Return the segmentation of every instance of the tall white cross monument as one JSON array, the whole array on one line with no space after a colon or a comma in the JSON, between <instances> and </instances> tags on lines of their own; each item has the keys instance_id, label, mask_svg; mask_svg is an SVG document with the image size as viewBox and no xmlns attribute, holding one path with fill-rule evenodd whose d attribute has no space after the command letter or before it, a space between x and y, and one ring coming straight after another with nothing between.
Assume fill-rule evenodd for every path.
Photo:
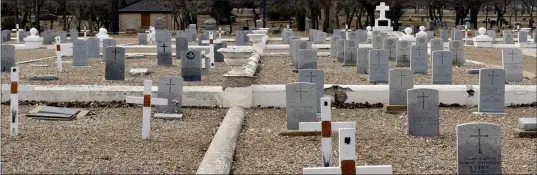
<instances>
[{"instance_id":1,"label":"tall white cross monument","mask_svg":"<svg viewBox=\"0 0 537 175\"><path fill-rule=\"evenodd\" d=\"M383 32L393 32L393 28L391 25L391 20L386 18L385 16L385 12L388 11L389 11L389 6L386 6L384 2L381 2L379 6L376 6L376 11L380 11L380 15L378 19L375 19L375 25L373 28L373 30L377 30Z\"/></svg>"}]
</instances>

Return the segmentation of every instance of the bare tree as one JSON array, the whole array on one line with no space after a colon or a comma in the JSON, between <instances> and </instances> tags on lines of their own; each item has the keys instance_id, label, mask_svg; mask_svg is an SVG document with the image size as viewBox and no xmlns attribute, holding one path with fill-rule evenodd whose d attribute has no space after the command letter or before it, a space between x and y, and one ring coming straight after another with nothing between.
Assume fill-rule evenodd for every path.
<instances>
[{"instance_id":1,"label":"bare tree","mask_svg":"<svg viewBox=\"0 0 537 175\"><path fill-rule=\"evenodd\" d=\"M502 27L503 26L503 22L501 20L506 12L507 12L507 6L513 1L511 0L494 0L494 8L496 12L497 16L497 20L496 20L498 24L498 27Z\"/></svg>"}]
</instances>

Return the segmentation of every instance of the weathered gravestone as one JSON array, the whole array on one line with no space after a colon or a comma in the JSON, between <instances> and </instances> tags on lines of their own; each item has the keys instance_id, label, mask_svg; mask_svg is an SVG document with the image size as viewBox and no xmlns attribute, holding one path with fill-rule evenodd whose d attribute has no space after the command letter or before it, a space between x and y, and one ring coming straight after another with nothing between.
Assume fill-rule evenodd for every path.
<instances>
[{"instance_id":1,"label":"weathered gravestone","mask_svg":"<svg viewBox=\"0 0 537 175\"><path fill-rule=\"evenodd\" d=\"M88 57L91 58L100 58L100 40L97 38L90 38L86 39L88 47Z\"/></svg>"},{"instance_id":2,"label":"weathered gravestone","mask_svg":"<svg viewBox=\"0 0 537 175\"><path fill-rule=\"evenodd\" d=\"M396 66L399 67L409 67L410 65L410 54L411 42L409 41L397 41L396 63Z\"/></svg>"},{"instance_id":3,"label":"weathered gravestone","mask_svg":"<svg viewBox=\"0 0 537 175\"><path fill-rule=\"evenodd\" d=\"M180 55L181 52L185 50L188 50L188 38L183 36L176 36L176 53L176 59L180 59L181 57L177 55ZM215 51L217 50L215 46ZM171 51L171 46L170 49Z\"/></svg>"},{"instance_id":4,"label":"weathered gravestone","mask_svg":"<svg viewBox=\"0 0 537 175\"><path fill-rule=\"evenodd\" d=\"M357 55L358 57L357 49L359 48L357 40L345 40L344 43L344 58L343 65L346 66L352 66L356 65L357 61Z\"/></svg>"},{"instance_id":5,"label":"weathered gravestone","mask_svg":"<svg viewBox=\"0 0 537 175\"><path fill-rule=\"evenodd\" d=\"M407 91L408 89L412 89L414 84L414 75L413 71L409 69L398 68L396 69L391 69L389 72L389 105L407 105Z\"/></svg>"},{"instance_id":6,"label":"weathered gravestone","mask_svg":"<svg viewBox=\"0 0 537 175\"><path fill-rule=\"evenodd\" d=\"M519 82L523 81L523 61L522 52L520 49L514 48L508 48L506 49L502 49L502 56L503 68L505 71L505 76L506 82Z\"/></svg>"},{"instance_id":7,"label":"weathered gravestone","mask_svg":"<svg viewBox=\"0 0 537 175\"><path fill-rule=\"evenodd\" d=\"M514 44L512 31L510 30L503 30L503 36L504 44Z\"/></svg>"},{"instance_id":8,"label":"weathered gravestone","mask_svg":"<svg viewBox=\"0 0 537 175\"><path fill-rule=\"evenodd\" d=\"M141 45L147 45L147 33L139 33L138 36L138 44Z\"/></svg>"},{"instance_id":9,"label":"weathered gravestone","mask_svg":"<svg viewBox=\"0 0 537 175\"><path fill-rule=\"evenodd\" d=\"M336 53L336 58L337 62L343 63L344 59L344 45L345 41L346 40L341 39L337 40L336 45L337 45L336 48L337 48Z\"/></svg>"},{"instance_id":10,"label":"weathered gravestone","mask_svg":"<svg viewBox=\"0 0 537 175\"><path fill-rule=\"evenodd\" d=\"M519 31L518 34L518 43L523 43L528 42L528 32L526 31Z\"/></svg>"},{"instance_id":11,"label":"weathered gravestone","mask_svg":"<svg viewBox=\"0 0 537 175\"><path fill-rule=\"evenodd\" d=\"M433 39L431 40L430 41L430 50L429 55L433 56L433 52L438 51L443 51L444 49L444 42L440 39Z\"/></svg>"},{"instance_id":12,"label":"weathered gravestone","mask_svg":"<svg viewBox=\"0 0 537 175\"><path fill-rule=\"evenodd\" d=\"M303 70L299 70L299 82L301 82L314 83L316 89L317 113L321 113L320 102L320 98L324 96L324 71L319 69L301 69Z\"/></svg>"},{"instance_id":13,"label":"weathered gravestone","mask_svg":"<svg viewBox=\"0 0 537 175\"><path fill-rule=\"evenodd\" d=\"M298 51L298 69L317 69L317 61L318 59L317 54L317 50L311 49L303 49Z\"/></svg>"},{"instance_id":14,"label":"weathered gravestone","mask_svg":"<svg viewBox=\"0 0 537 175\"><path fill-rule=\"evenodd\" d=\"M301 40L294 40L293 55L293 64L295 67L295 69L299 69L298 66L299 55L298 54L299 51L305 49L312 49L312 42Z\"/></svg>"},{"instance_id":15,"label":"weathered gravestone","mask_svg":"<svg viewBox=\"0 0 537 175\"><path fill-rule=\"evenodd\" d=\"M356 31L356 32L358 36L358 41L361 43L367 42L368 37L367 34L367 30L360 30L362 29Z\"/></svg>"},{"instance_id":16,"label":"weathered gravestone","mask_svg":"<svg viewBox=\"0 0 537 175\"><path fill-rule=\"evenodd\" d=\"M505 89L505 71L502 69L481 69L479 75L479 95L478 112L475 114L504 114Z\"/></svg>"},{"instance_id":17,"label":"weathered gravestone","mask_svg":"<svg viewBox=\"0 0 537 175\"><path fill-rule=\"evenodd\" d=\"M158 86L157 97L159 98L163 98L168 100L168 105L158 105L156 109L156 112L161 113L173 114L182 113L182 103L183 83L183 79L179 77L161 77L158 82Z\"/></svg>"},{"instance_id":18,"label":"weathered gravestone","mask_svg":"<svg viewBox=\"0 0 537 175\"><path fill-rule=\"evenodd\" d=\"M359 37L357 32L349 32L349 39L347 40L351 40L358 41L359 39Z\"/></svg>"},{"instance_id":19,"label":"weathered gravestone","mask_svg":"<svg viewBox=\"0 0 537 175\"><path fill-rule=\"evenodd\" d=\"M369 68L370 52L371 48L358 48L357 51L357 61L356 59L357 73L360 74L369 74Z\"/></svg>"},{"instance_id":20,"label":"weathered gravestone","mask_svg":"<svg viewBox=\"0 0 537 175\"><path fill-rule=\"evenodd\" d=\"M73 66L88 66L88 46L86 41L84 40L76 40L74 41L73 42Z\"/></svg>"},{"instance_id":21,"label":"weathered gravestone","mask_svg":"<svg viewBox=\"0 0 537 175\"><path fill-rule=\"evenodd\" d=\"M314 29L309 29L308 35L309 39L308 41L312 42L313 43L315 42L316 38L315 38L317 34L317 32L319 32L318 30Z\"/></svg>"},{"instance_id":22,"label":"weathered gravestone","mask_svg":"<svg viewBox=\"0 0 537 175\"><path fill-rule=\"evenodd\" d=\"M372 39L372 48L375 49L381 49L383 48L382 43L382 37L380 36L373 36Z\"/></svg>"},{"instance_id":23,"label":"weathered gravestone","mask_svg":"<svg viewBox=\"0 0 537 175\"><path fill-rule=\"evenodd\" d=\"M389 76L388 51L384 50L371 50L368 55L369 55L369 76L368 81L371 83L387 83L388 81Z\"/></svg>"},{"instance_id":24,"label":"weathered gravestone","mask_svg":"<svg viewBox=\"0 0 537 175\"><path fill-rule=\"evenodd\" d=\"M15 62L15 46L13 45L9 45L3 44L1 50L1 61L2 71L0 72L11 72L11 67L15 67L16 63Z\"/></svg>"},{"instance_id":25,"label":"weathered gravestone","mask_svg":"<svg viewBox=\"0 0 537 175\"><path fill-rule=\"evenodd\" d=\"M407 106L408 118L407 122L409 135L416 136L439 136L439 94L438 90L432 89L408 89L407 92Z\"/></svg>"},{"instance_id":26,"label":"weathered gravestone","mask_svg":"<svg viewBox=\"0 0 537 175\"><path fill-rule=\"evenodd\" d=\"M456 126L457 146L457 170L458 174L502 174L501 135L501 130L498 125L486 123L465 123Z\"/></svg>"},{"instance_id":27,"label":"weathered gravestone","mask_svg":"<svg viewBox=\"0 0 537 175\"><path fill-rule=\"evenodd\" d=\"M415 45L411 46L411 55L410 53L411 58L410 65L410 69L414 71L414 73L427 73L428 69L428 60L427 49L427 45Z\"/></svg>"},{"instance_id":28,"label":"weathered gravestone","mask_svg":"<svg viewBox=\"0 0 537 175\"><path fill-rule=\"evenodd\" d=\"M181 52L181 74L184 81L201 81L201 69L202 67L201 62L202 64L201 57L201 51L189 50Z\"/></svg>"},{"instance_id":29,"label":"weathered gravestone","mask_svg":"<svg viewBox=\"0 0 537 175\"><path fill-rule=\"evenodd\" d=\"M172 47L171 42L158 42L157 45L157 61L158 65L162 65L169 66L173 65L172 54Z\"/></svg>"},{"instance_id":30,"label":"weathered gravestone","mask_svg":"<svg viewBox=\"0 0 537 175\"><path fill-rule=\"evenodd\" d=\"M72 43L75 43L76 40L77 42L78 38L78 30L74 29L70 29L72 30L69 30L70 40Z\"/></svg>"},{"instance_id":31,"label":"weathered gravestone","mask_svg":"<svg viewBox=\"0 0 537 175\"><path fill-rule=\"evenodd\" d=\"M335 58L336 57L337 47L337 40L340 40L341 38L341 36L336 35L332 35L330 41L330 55Z\"/></svg>"},{"instance_id":32,"label":"weathered gravestone","mask_svg":"<svg viewBox=\"0 0 537 175\"><path fill-rule=\"evenodd\" d=\"M317 96L316 92L315 84L311 83L301 82L297 83L286 84L286 102L287 130L299 130L299 122L316 122L317 110L317 104L316 100Z\"/></svg>"},{"instance_id":33,"label":"weathered gravestone","mask_svg":"<svg viewBox=\"0 0 537 175\"><path fill-rule=\"evenodd\" d=\"M432 55L432 70L433 74L432 77L433 84L452 84L452 70L453 72L452 65L453 53L450 51L434 51Z\"/></svg>"},{"instance_id":34,"label":"weathered gravestone","mask_svg":"<svg viewBox=\"0 0 537 175\"><path fill-rule=\"evenodd\" d=\"M124 80L125 68L125 48L121 47L111 46L105 49L106 54L107 58L104 60L106 61L105 66L105 80Z\"/></svg>"},{"instance_id":35,"label":"weathered gravestone","mask_svg":"<svg viewBox=\"0 0 537 175\"><path fill-rule=\"evenodd\" d=\"M384 40L383 49L388 51L388 58L390 59L394 59L396 58L396 54L397 44L398 38L385 38Z\"/></svg>"},{"instance_id":36,"label":"weathered gravestone","mask_svg":"<svg viewBox=\"0 0 537 175\"><path fill-rule=\"evenodd\" d=\"M419 45L427 47L428 45L428 39L429 38L425 37L421 36L423 37L417 37L416 40L416 45Z\"/></svg>"},{"instance_id":37,"label":"weathered gravestone","mask_svg":"<svg viewBox=\"0 0 537 175\"><path fill-rule=\"evenodd\" d=\"M457 30L452 30L452 36L451 40L454 41L462 41L463 37L463 32L461 30L455 29Z\"/></svg>"},{"instance_id":38,"label":"weathered gravestone","mask_svg":"<svg viewBox=\"0 0 537 175\"><path fill-rule=\"evenodd\" d=\"M319 30L316 34L315 40L315 44L325 44L326 42L326 34L325 32L321 32Z\"/></svg>"},{"instance_id":39,"label":"weathered gravestone","mask_svg":"<svg viewBox=\"0 0 537 175\"><path fill-rule=\"evenodd\" d=\"M106 57L107 59L106 52L107 54L106 49L109 47L115 46L117 45L117 41L113 39L103 39L103 48L102 46L103 54L102 58L103 60L101 61L106 62Z\"/></svg>"},{"instance_id":40,"label":"weathered gravestone","mask_svg":"<svg viewBox=\"0 0 537 175\"><path fill-rule=\"evenodd\" d=\"M155 42L171 42L171 33L169 31L165 30L157 30L155 33Z\"/></svg>"},{"instance_id":41,"label":"weathered gravestone","mask_svg":"<svg viewBox=\"0 0 537 175\"><path fill-rule=\"evenodd\" d=\"M465 64L464 49L463 42L461 41L449 41L449 45L448 47L449 51L453 52L453 60L452 64L457 66L461 66Z\"/></svg>"},{"instance_id":42,"label":"weathered gravestone","mask_svg":"<svg viewBox=\"0 0 537 175\"><path fill-rule=\"evenodd\" d=\"M155 30L163 30L165 29L164 24L164 19L160 18L156 18L154 24Z\"/></svg>"},{"instance_id":43,"label":"weathered gravestone","mask_svg":"<svg viewBox=\"0 0 537 175\"><path fill-rule=\"evenodd\" d=\"M448 31L446 30L440 30L440 37L443 41L444 42L448 42L449 40L448 35Z\"/></svg>"}]
</instances>

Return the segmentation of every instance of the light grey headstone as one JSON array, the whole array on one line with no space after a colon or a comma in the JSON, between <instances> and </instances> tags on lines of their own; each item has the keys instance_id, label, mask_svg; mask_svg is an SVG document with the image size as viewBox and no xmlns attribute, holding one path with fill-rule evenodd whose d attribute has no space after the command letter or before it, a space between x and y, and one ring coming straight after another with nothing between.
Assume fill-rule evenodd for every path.
<instances>
[{"instance_id":1,"label":"light grey headstone","mask_svg":"<svg viewBox=\"0 0 537 175\"><path fill-rule=\"evenodd\" d=\"M503 30L503 36L504 44L514 44L513 37L513 35L512 30Z\"/></svg>"},{"instance_id":2,"label":"light grey headstone","mask_svg":"<svg viewBox=\"0 0 537 175\"><path fill-rule=\"evenodd\" d=\"M301 82L314 83L315 85L317 97L316 99L317 103L317 113L321 113L320 104L320 98L324 96L324 71L319 69L301 69L303 70L299 70L299 82Z\"/></svg>"},{"instance_id":3,"label":"light grey headstone","mask_svg":"<svg viewBox=\"0 0 537 175\"><path fill-rule=\"evenodd\" d=\"M463 41L449 41L448 49L453 52L453 65L462 66L466 61L465 62L464 51L464 46Z\"/></svg>"},{"instance_id":4,"label":"light grey headstone","mask_svg":"<svg viewBox=\"0 0 537 175\"><path fill-rule=\"evenodd\" d=\"M105 48L105 52L107 52L106 57L107 55L105 66L105 79L108 80L124 80L125 70L125 48L121 47L112 46Z\"/></svg>"},{"instance_id":5,"label":"light grey headstone","mask_svg":"<svg viewBox=\"0 0 537 175\"><path fill-rule=\"evenodd\" d=\"M389 72L389 105L407 105L407 91L408 89L412 89L414 84L414 74L412 70L408 69L401 68L397 68L395 69L391 69Z\"/></svg>"},{"instance_id":6,"label":"light grey headstone","mask_svg":"<svg viewBox=\"0 0 537 175\"><path fill-rule=\"evenodd\" d=\"M380 36L373 36L372 39L372 48L375 49L383 49L382 36L378 35Z\"/></svg>"},{"instance_id":7,"label":"light grey headstone","mask_svg":"<svg viewBox=\"0 0 537 175\"><path fill-rule=\"evenodd\" d=\"M501 129L498 125L486 123L465 123L456 126L457 160L457 170L458 174L502 174L501 135Z\"/></svg>"},{"instance_id":8,"label":"light grey headstone","mask_svg":"<svg viewBox=\"0 0 537 175\"><path fill-rule=\"evenodd\" d=\"M305 22L305 30L307 31L312 27L311 24L311 19L310 19L306 17Z\"/></svg>"},{"instance_id":9,"label":"light grey headstone","mask_svg":"<svg viewBox=\"0 0 537 175\"><path fill-rule=\"evenodd\" d=\"M343 65L349 66L354 65L356 65L357 61L358 51L359 45L357 40L345 40L344 43L344 60Z\"/></svg>"},{"instance_id":10,"label":"light grey headstone","mask_svg":"<svg viewBox=\"0 0 537 175\"><path fill-rule=\"evenodd\" d=\"M369 74L369 68L370 52L371 48L358 48L357 51L357 58L356 62L357 72L359 74Z\"/></svg>"},{"instance_id":11,"label":"light grey headstone","mask_svg":"<svg viewBox=\"0 0 537 175\"><path fill-rule=\"evenodd\" d=\"M294 65L294 51L295 51L294 49L295 41L300 39L295 39L294 37L290 37L289 40L290 44L289 42L289 57L291 60L291 64Z\"/></svg>"},{"instance_id":12,"label":"light grey headstone","mask_svg":"<svg viewBox=\"0 0 537 175\"><path fill-rule=\"evenodd\" d=\"M434 89L424 89L411 89L407 90L407 106L408 118L407 122L409 135L414 136L439 136L439 91Z\"/></svg>"},{"instance_id":13,"label":"light grey headstone","mask_svg":"<svg viewBox=\"0 0 537 175\"><path fill-rule=\"evenodd\" d=\"M389 63L388 65L389 60L388 55L389 55L388 51L384 50L372 50L370 51L369 52L369 76L368 81L371 83L386 83L388 82L389 74Z\"/></svg>"},{"instance_id":14,"label":"light grey headstone","mask_svg":"<svg viewBox=\"0 0 537 175\"><path fill-rule=\"evenodd\" d=\"M91 37L93 38L90 38L86 39L88 46L88 57L91 58L100 58L100 40L97 38Z\"/></svg>"},{"instance_id":15,"label":"light grey headstone","mask_svg":"<svg viewBox=\"0 0 537 175\"><path fill-rule=\"evenodd\" d=\"M343 63L344 59L344 46L345 40L341 39L340 39L336 41L336 49L337 47L336 54L336 58L338 62Z\"/></svg>"},{"instance_id":16,"label":"light grey headstone","mask_svg":"<svg viewBox=\"0 0 537 175\"><path fill-rule=\"evenodd\" d=\"M183 51L181 54L181 74L184 81L201 81L202 62L201 59L201 51L193 50L186 50L188 51Z\"/></svg>"},{"instance_id":17,"label":"light grey headstone","mask_svg":"<svg viewBox=\"0 0 537 175\"><path fill-rule=\"evenodd\" d=\"M315 38L317 34L317 32L319 32L318 30L314 29L310 29L308 30L309 40L311 42L315 42L316 38Z\"/></svg>"},{"instance_id":18,"label":"light grey headstone","mask_svg":"<svg viewBox=\"0 0 537 175\"><path fill-rule=\"evenodd\" d=\"M179 77L161 77L158 82L158 86L157 97L159 98L163 98L168 100L168 105L157 105L156 110L156 112L160 113L164 113L173 114L182 113L182 103L183 83L183 79Z\"/></svg>"},{"instance_id":19,"label":"light grey headstone","mask_svg":"<svg viewBox=\"0 0 537 175\"><path fill-rule=\"evenodd\" d=\"M359 36L357 32L355 31L353 32L349 32L349 39L347 40L354 40L359 42Z\"/></svg>"},{"instance_id":20,"label":"light grey headstone","mask_svg":"<svg viewBox=\"0 0 537 175\"><path fill-rule=\"evenodd\" d=\"M103 60L101 61L105 62L107 57L106 56L106 48L111 46L115 46L117 45L117 41L113 39L103 39L103 44L102 44L103 46L102 51L103 49L103 54L102 58Z\"/></svg>"},{"instance_id":21,"label":"light grey headstone","mask_svg":"<svg viewBox=\"0 0 537 175\"><path fill-rule=\"evenodd\" d=\"M182 51L187 50L188 50L188 38L183 36L176 36L176 54L178 53L182 53ZM178 59L182 58L180 56L176 56L177 60ZM216 46L215 48L215 52L217 50ZM216 60L216 56L215 54L215 58ZM171 50L171 47L170 48Z\"/></svg>"},{"instance_id":22,"label":"light grey headstone","mask_svg":"<svg viewBox=\"0 0 537 175\"><path fill-rule=\"evenodd\" d=\"M141 45L147 45L147 33L139 33L138 36L138 44Z\"/></svg>"},{"instance_id":23,"label":"light grey headstone","mask_svg":"<svg viewBox=\"0 0 537 175\"><path fill-rule=\"evenodd\" d=\"M315 84L311 83L301 82L297 83L286 84L286 102L287 130L298 130L300 122L317 122L317 104L316 100L317 96L316 92Z\"/></svg>"},{"instance_id":24,"label":"light grey headstone","mask_svg":"<svg viewBox=\"0 0 537 175\"><path fill-rule=\"evenodd\" d=\"M389 55L388 56L389 59L394 59L396 58L397 44L398 38L386 38L384 39L383 48L385 50L387 50Z\"/></svg>"},{"instance_id":25,"label":"light grey headstone","mask_svg":"<svg viewBox=\"0 0 537 175\"><path fill-rule=\"evenodd\" d=\"M165 29L164 24L164 20L162 18L158 18L156 19L155 20L155 26L154 24L155 30L163 30Z\"/></svg>"},{"instance_id":26,"label":"light grey headstone","mask_svg":"<svg viewBox=\"0 0 537 175\"><path fill-rule=\"evenodd\" d=\"M330 52L331 56L335 58L336 57L337 47L337 40L340 40L341 38L341 36L336 35L332 35L330 41Z\"/></svg>"},{"instance_id":27,"label":"light grey headstone","mask_svg":"<svg viewBox=\"0 0 537 175\"><path fill-rule=\"evenodd\" d=\"M444 42L448 42L449 40L448 35L448 31L446 30L440 30L440 37Z\"/></svg>"},{"instance_id":28,"label":"light grey headstone","mask_svg":"<svg viewBox=\"0 0 537 175\"><path fill-rule=\"evenodd\" d=\"M284 30L282 34L283 45L284 44L288 44L290 43L290 39L288 38L293 37L294 37L294 32L291 30Z\"/></svg>"},{"instance_id":29,"label":"light grey headstone","mask_svg":"<svg viewBox=\"0 0 537 175\"><path fill-rule=\"evenodd\" d=\"M502 49L502 56L503 68L505 71L505 76L506 82L519 82L523 81L523 59L522 52L520 49L514 48L505 48L507 49Z\"/></svg>"},{"instance_id":30,"label":"light grey headstone","mask_svg":"<svg viewBox=\"0 0 537 175\"><path fill-rule=\"evenodd\" d=\"M16 64L15 59L15 46L13 45L9 45L3 44L1 49L1 61L2 71L0 72L11 72L11 67L15 67Z\"/></svg>"},{"instance_id":31,"label":"light grey headstone","mask_svg":"<svg viewBox=\"0 0 537 175\"><path fill-rule=\"evenodd\" d=\"M429 41L428 37L427 37L421 36L423 37L417 37L416 40L416 45L419 45L426 46L427 48L428 44L428 39Z\"/></svg>"},{"instance_id":32,"label":"light grey headstone","mask_svg":"<svg viewBox=\"0 0 537 175\"><path fill-rule=\"evenodd\" d=\"M158 65L162 65L169 66L173 65L172 54L172 47L171 42L158 42L157 45L157 61Z\"/></svg>"},{"instance_id":33,"label":"light grey headstone","mask_svg":"<svg viewBox=\"0 0 537 175\"><path fill-rule=\"evenodd\" d=\"M52 30L48 30L44 32L44 41L43 39L44 44L52 44L55 40L54 41L55 34L56 33Z\"/></svg>"},{"instance_id":34,"label":"light grey headstone","mask_svg":"<svg viewBox=\"0 0 537 175\"><path fill-rule=\"evenodd\" d=\"M77 40L78 40L78 30L74 29L70 29L72 30L69 30L70 37L70 41L73 43Z\"/></svg>"},{"instance_id":35,"label":"light grey headstone","mask_svg":"<svg viewBox=\"0 0 537 175\"><path fill-rule=\"evenodd\" d=\"M298 69L298 62L299 56L298 54L299 50L308 49L312 49L312 42L307 41L303 40L294 40L293 55L293 64L295 67L295 69Z\"/></svg>"},{"instance_id":36,"label":"light grey headstone","mask_svg":"<svg viewBox=\"0 0 537 175\"><path fill-rule=\"evenodd\" d=\"M303 49L298 51L298 69L317 69L317 50L311 49Z\"/></svg>"},{"instance_id":37,"label":"light grey headstone","mask_svg":"<svg viewBox=\"0 0 537 175\"><path fill-rule=\"evenodd\" d=\"M155 33L155 42L171 42L171 33L169 31L165 30L156 30Z\"/></svg>"},{"instance_id":38,"label":"light grey headstone","mask_svg":"<svg viewBox=\"0 0 537 175\"><path fill-rule=\"evenodd\" d=\"M452 66L453 53L450 51L434 51L432 55L432 78L433 84L452 84L452 75L453 71Z\"/></svg>"},{"instance_id":39,"label":"light grey headstone","mask_svg":"<svg viewBox=\"0 0 537 175\"><path fill-rule=\"evenodd\" d=\"M537 43L537 29L535 29L533 33L533 42L536 43Z\"/></svg>"},{"instance_id":40,"label":"light grey headstone","mask_svg":"<svg viewBox=\"0 0 537 175\"><path fill-rule=\"evenodd\" d=\"M244 35L244 31L236 31L235 41L235 45L238 46L245 46L246 44L246 35Z\"/></svg>"},{"instance_id":41,"label":"light grey headstone","mask_svg":"<svg viewBox=\"0 0 537 175\"><path fill-rule=\"evenodd\" d=\"M364 30L360 29L356 31L356 32L358 36L358 41L361 43L367 42L368 37L367 34L367 30Z\"/></svg>"},{"instance_id":42,"label":"light grey headstone","mask_svg":"<svg viewBox=\"0 0 537 175\"><path fill-rule=\"evenodd\" d=\"M59 35L60 43L65 43L67 39L66 40L67 36L67 33L64 31L59 31L57 34L58 37Z\"/></svg>"},{"instance_id":43,"label":"light grey headstone","mask_svg":"<svg viewBox=\"0 0 537 175\"><path fill-rule=\"evenodd\" d=\"M410 67L412 71L413 69L414 73L427 73L428 69L428 62L427 45L412 45L411 47L411 51L410 58L411 56ZM421 38L424 39L426 38Z\"/></svg>"},{"instance_id":44,"label":"light grey headstone","mask_svg":"<svg viewBox=\"0 0 537 175\"><path fill-rule=\"evenodd\" d=\"M487 30L487 36L488 36L492 38L492 42L494 45L496 38L496 31L494 30Z\"/></svg>"},{"instance_id":45,"label":"light grey headstone","mask_svg":"<svg viewBox=\"0 0 537 175\"><path fill-rule=\"evenodd\" d=\"M443 40L439 39L433 39L431 40L430 41L430 49L429 56L430 54L432 57L432 53L436 51L443 51L444 49L444 44Z\"/></svg>"},{"instance_id":46,"label":"light grey headstone","mask_svg":"<svg viewBox=\"0 0 537 175\"><path fill-rule=\"evenodd\" d=\"M84 40L75 40L77 41L73 41L73 66L88 66L88 45L86 41Z\"/></svg>"},{"instance_id":47,"label":"light grey headstone","mask_svg":"<svg viewBox=\"0 0 537 175\"><path fill-rule=\"evenodd\" d=\"M326 42L326 34L325 32L321 32L319 30L316 34L315 40L315 44L325 44Z\"/></svg>"},{"instance_id":48,"label":"light grey headstone","mask_svg":"<svg viewBox=\"0 0 537 175\"><path fill-rule=\"evenodd\" d=\"M381 34L381 32L377 30L373 30L372 33L372 37L376 36L380 36Z\"/></svg>"},{"instance_id":49,"label":"light grey headstone","mask_svg":"<svg viewBox=\"0 0 537 175\"><path fill-rule=\"evenodd\" d=\"M518 34L518 41L519 43L523 43L528 42L528 32L524 31L519 31Z\"/></svg>"},{"instance_id":50,"label":"light grey headstone","mask_svg":"<svg viewBox=\"0 0 537 175\"><path fill-rule=\"evenodd\" d=\"M461 30L455 29L457 30L452 30L452 39L450 40L455 41L462 41L463 37L463 32Z\"/></svg>"},{"instance_id":51,"label":"light grey headstone","mask_svg":"<svg viewBox=\"0 0 537 175\"><path fill-rule=\"evenodd\" d=\"M396 61L396 66L401 67L409 67L410 65L410 54L411 44L413 44L409 41L397 41Z\"/></svg>"},{"instance_id":52,"label":"light grey headstone","mask_svg":"<svg viewBox=\"0 0 537 175\"><path fill-rule=\"evenodd\" d=\"M479 76L479 95L478 112L485 113L504 113L505 89L505 71L502 69L481 69Z\"/></svg>"},{"instance_id":53,"label":"light grey headstone","mask_svg":"<svg viewBox=\"0 0 537 175\"><path fill-rule=\"evenodd\" d=\"M345 30L339 29L334 29L333 31L333 35L336 35L341 37L341 39L346 39L346 37Z\"/></svg>"}]
</instances>

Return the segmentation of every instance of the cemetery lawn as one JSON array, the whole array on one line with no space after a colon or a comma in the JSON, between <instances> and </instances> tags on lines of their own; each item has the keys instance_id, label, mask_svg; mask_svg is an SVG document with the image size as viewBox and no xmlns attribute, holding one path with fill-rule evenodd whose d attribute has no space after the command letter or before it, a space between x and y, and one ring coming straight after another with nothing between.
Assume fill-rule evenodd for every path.
<instances>
[{"instance_id":1,"label":"cemetery lawn","mask_svg":"<svg viewBox=\"0 0 537 175\"><path fill-rule=\"evenodd\" d=\"M502 49L500 48L481 48L469 47L465 47L465 54L466 58L475 61L477 61L493 65L503 66L502 59ZM524 71L527 71L536 74L537 72L537 58L535 57L523 55L523 67Z\"/></svg>"},{"instance_id":2,"label":"cemetery lawn","mask_svg":"<svg viewBox=\"0 0 537 175\"><path fill-rule=\"evenodd\" d=\"M528 107L512 108L506 108L506 116L480 116L472 114L478 108L461 107L459 108L440 108L440 137L416 137L408 135L407 120L407 115L385 114L381 108L337 109L332 109L332 121L356 122L357 155L356 166L367 165L393 165L394 174L456 174L456 125L471 122L486 122L499 125L502 130L502 140L503 174L529 174L537 172L537 151L537 144L533 138L516 138L514 130L517 126L517 118L525 116L535 116L537 113L535 108ZM281 109L267 108L263 109L248 109L245 124L239 139L234 159L232 174L259 174L264 173L301 174L304 167L321 167L321 136L294 137L278 136L279 133L286 130L286 109ZM337 133L333 132L332 138L334 155L333 160L333 166L339 166L338 159L338 140Z\"/></svg>"},{"instance_id":3,"label":"cemetery lawn","mask_svg":"<svg viewBox=\"0 0 537 175\"><path fill-rule=\"evenodd\" d=\"M49 57L56 56L55 50L49 50L45 48L41 48L39 49L35 49L15 50L15 58L16 56L15 62L17 63L32 60ZM26 63L29 64L35 64L33 63Z\"/></svg>"},{"instance_id":4,"label":"cemetery lawn","mask_svg":"<svg viewBox=\"0 0 537 175\"><path fill-rule=\"evenodd\" d=\"M266 56L261 58L255 80L256 84L286 84L298 81L298 73L292 72L295 66L291 66L291 59L287 56ZM334 58L325 56L318 56L318 68L324 70L325 76L325 84L334 84L355 85L374 84L368 82L368 75L358 74L357 75L356 66L344 66ZM467 69L491 68L490 66L467 63L461 67L453 66L453 84L464 85L479 85L479 74L472 75L467 73ZM429 61L428 74L414 74L414 85L432 84L432 70L431 61ZM524 79L524 81L519 83L509 83L512 84L516 84L529 85L536 83L528 79ZM389 61L390 69L396 68L395 61Z\"/></svg>"},{"instance_id":5,"label":"cemetery lawn","mask_svg":"<svg viewBox=\"0 0 537 175\"><path fill-rule=\"evenodd\" d=\"M101 58L93 58L89 59L89 67L73 67L71 62L65 62L68 61L72 61L73 57L62 57L63 62L63 73L58 73L56 69L56 58L52 58L40 61L18 65L20 68L20 83L30 85L120 85L143 86L144 80L151 79L155 86L158 82L158 78L166 76L177 76L181 77L181 61L173 58L173 66L158 66L156 56L147 56L144 58L126 59L125 80L121 81L116 80L114 81L104 79L105 71L105 64L101 62ZM226 64L222 62L217 62L215 69L210 70L208 75L202 75L202 81L192 82L185 82L185 86L220 86L224 79L221 77L229 71ZM37 75L57 75L60 80L52 81L30 81L28 77ZM147 68L150 73L146 75L130 75L129 71L134 68ZM32 67L32 64L45 64L49 67ZM9 78L3 78L3 83L9 83Z\"/></svg>"},{"instance_id":6,"label":"cemetery lawn","mask_svg":"<svg viewBox=\"0 0 537 175\"><path fill-rule=\"evenodd\" d=\"M9 122L8 117L2 119L2 143L3 172L10 174L73 174L77 173L104 174L140 174L144 173L157 174L193 174L197 169L217 129L227 110L223 108L183 108L185 119L168 121L151 119L151 135L150 140L141 140L142 106L112 108L108 107L90 108L84 108L90 111L89 115L73 121L54 121L38 120L25 117L25 114L36 106L20 105L20 112L19 127L20 135L16 138L9 138ZM8 113L9 105L2 105L2 113L5 117Z\"/></svg>"}]
</instances>

